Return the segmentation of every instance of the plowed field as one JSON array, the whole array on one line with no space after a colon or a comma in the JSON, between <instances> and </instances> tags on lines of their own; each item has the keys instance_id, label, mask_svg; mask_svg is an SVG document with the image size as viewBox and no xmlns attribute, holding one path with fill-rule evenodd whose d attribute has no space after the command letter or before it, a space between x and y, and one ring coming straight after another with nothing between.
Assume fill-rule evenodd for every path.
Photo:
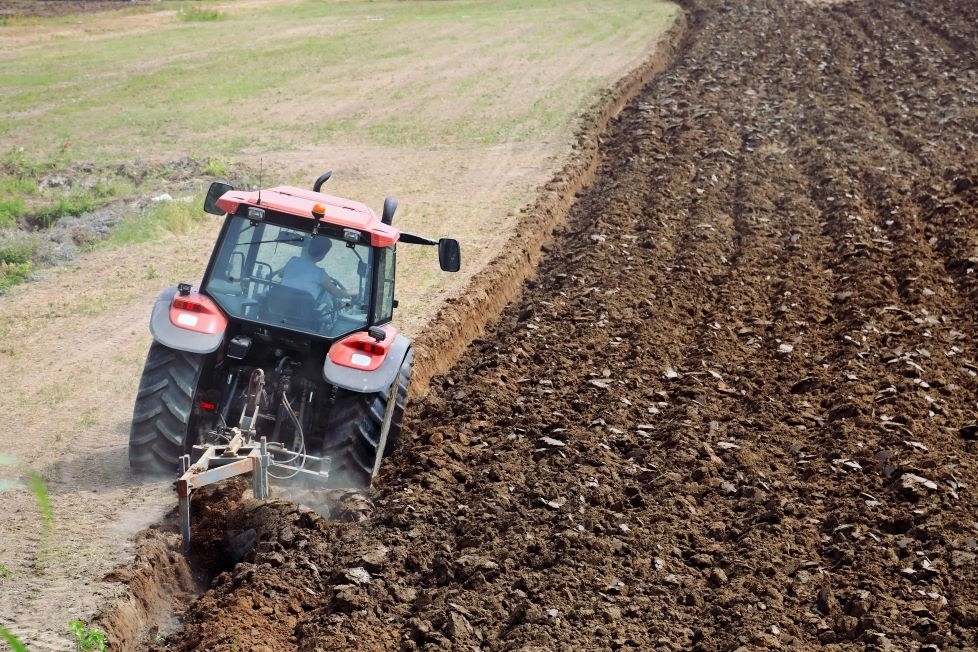
<instances>
[{"instance_id":1,"label":"plowed field","mask_svg":"<svg viewBox=\"0 0 978 652\"><path fill-rule=\"evenodd\" d=\"M794 649L969 650L978 648L978 517L976 308L978 299L978 6L973 0L922 2L887 0L835 3L687 0L688 24L674 61L625 108L601 143L601 166L552 238L536 275L450 372L434 377L427 395L413 403L407 434L369 499L351 497L335 505L331 521L287 502L237 503L236 485L196 504L197 554L226 564L161 650L399 650ZM464 317L469 299L459 298L449 309Z\"/></svg>"}]
</instances>

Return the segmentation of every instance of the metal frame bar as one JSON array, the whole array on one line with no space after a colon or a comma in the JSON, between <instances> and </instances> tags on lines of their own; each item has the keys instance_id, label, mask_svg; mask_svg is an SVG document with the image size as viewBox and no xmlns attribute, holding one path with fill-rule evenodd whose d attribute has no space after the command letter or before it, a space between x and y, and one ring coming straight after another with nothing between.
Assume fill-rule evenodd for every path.
<instances>
[{"instance_id":1,"label":"metal frame bar","mask_svg":"<svg viewBox=\"0 0 978 652\"><path fill-rule=\"evenodd\" d=\"M375 458L371 476L371 482L375 479L378 474L383 459L394 410L396 409L396 403L399 385L401 370L404 364L403 359L395 375L392 385L388 394L388 399L383 419Z\"/></svg>"},{"instance_id":2,"label":"metal frame bar","mask_svg":"<svg viewBox=\"0 0 978 652\"><path fill-rule=\"evenodd\" d=\"M268 469L271 464L271 458L264 436L258 447L252 447L247 455L238 454L235 447L212 445L207 447L197 461L191 466L189 454L181 457L182 476L174 483L178 495L184 555L189 552L191 539L190 522L190 499L193 490L240 475L252 473L252 491L254 498L259 500L266 499L269 494Z\"/></svg>"}]
</instances>

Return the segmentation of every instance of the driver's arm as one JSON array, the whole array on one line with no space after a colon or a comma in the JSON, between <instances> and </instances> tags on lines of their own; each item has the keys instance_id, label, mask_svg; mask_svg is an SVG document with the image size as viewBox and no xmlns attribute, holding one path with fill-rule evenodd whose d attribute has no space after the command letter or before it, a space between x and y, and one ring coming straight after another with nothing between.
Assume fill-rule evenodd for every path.
<instances>
[{"instance_id":1,"label":"driver's arm","mask_svg":"<svg viewBox=\"0 0 978 652\"><path fill-rule=\"evenodd\" d=\"M323 286L325 290L338 299L348 299L355 295L341 287L328 273L323 273Z\"/></svg>"}]
</instances>

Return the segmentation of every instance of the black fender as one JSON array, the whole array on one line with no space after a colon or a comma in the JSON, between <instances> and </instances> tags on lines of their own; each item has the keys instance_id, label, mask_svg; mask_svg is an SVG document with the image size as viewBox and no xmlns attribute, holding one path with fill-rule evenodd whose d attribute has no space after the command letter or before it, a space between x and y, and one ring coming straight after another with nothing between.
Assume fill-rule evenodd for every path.
<instances>
[{"instance_id":1,"label":"black fender","mask_svg":"<svg viewBox=\"0 0 978 652\"><path fill-rule=\"evenodd\" d=\"M205 354L215 351L222 343L227 324L227 319L214 302L207 297L192 290L189 294L178 296L177 285L165 289L157 297L154 303L150 319L149 329L155 341L169 348L192 353ZM175 297L179 300L178 305L174 305ZM183 324L175 323L174 318Z\"/></svg>"},{"instance_id":2,"label":"black fender","mask_svg":"<svg viewBox=\"0 0 978 652\"><path fill-rule=\"evenodd\" d=\"M341 388L356 392L369 394L388 390L396 380L399 369L412 343L407 337L397 333L389 347L383 347L386 351L380 364L371 369L363 369L336 362L338 356L328 355L324 363L323 376L327 382ZM361 354L376 359L381 353L371 354L365 352ZM342 344L342 340L336 344Z\"/></svg>"}]
</instances>

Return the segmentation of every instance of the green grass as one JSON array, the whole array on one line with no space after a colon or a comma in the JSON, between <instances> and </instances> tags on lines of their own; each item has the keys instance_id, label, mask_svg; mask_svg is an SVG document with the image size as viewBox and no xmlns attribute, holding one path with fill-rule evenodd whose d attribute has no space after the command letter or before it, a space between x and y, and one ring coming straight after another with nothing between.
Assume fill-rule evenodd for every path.
<instances>
[{"instance_id":1,"label":"green grass","mask_svg":"<svg viewBox=\"0 0 978 652\"><path fill-rule=\"evenodd\" d=\"M209 158L202 172L209 177L218 178L224 178L228 177L232 170L232 167L228 160L224 158Z\"/></svg>"},{"instance_id":2,"label":"green grass","mask_svg":"<svg viewBox=\"0 0 978 652\"><path fill-rule=\"evenodd\" d=\"M24 200L20 197L4 197L0 196L0 228L11 228L16 226L18 219L25 215L26 212Z\"/></svg>"},{"instance_id":3,"label":"green grass","mask_svg":"<svg viewBox=\"0 0 978 652\"><path fill-rule=\"evenodd\" d=\"M213 22L223 19L224 15L219 11L212 9L206 9L199 6L189 6L180 9L178 13L180 19L186 22Z\"/></svg>"},{"instance_id":4,"label":"green grass","mask_svg":"<svg viewBox=\"0 0 978 652\"><path fill-rule=\"evenodd\" d=\"M166 233L184 234L190 232L196 225L206 222L210 218L202 211L203 193L192 197L169 201L154 202L148 206L142 214L131 216L115 228L105 241L105 246L122 246L150 241ZM156 275L152 270L146 273Z\"/></svg>"},{"instance_id":5,"label":"green grass","mask_svg":"<svg viewBox=\"0 0 978 652\"><path fill-rule=\"evenodd\" d=\"M32 238L23 240L7 242L0 245L0 294L29 278L34 269L34 262L38 249L38 242Z\"/></svg>"},{"instance_id":6,"label":"green grass","mask_svg":"<svg viewBox=\"0 0 978 652\"><path fill-rule=\"evenodd\" d=\"M240 157L243 147L272 150L291 144L339 138L371 144L495 144L512 139L534 138L541 131L568 123L580 104L581 70L556 73L544 65L559 60L567 47L599 56L609 47L638 49L675 14L671 4L633 0L607 0L599 4L580 0L531 0L394 2L326 2L311 0L260 5L226 14L209 6L162 2L185 18L136 33L121 32L98 39L56 39L53 44L13 51L0 70L0 114L5 115L8 129L0 138L0 148L50 143L61 144L71 156L104 164L168 149L188 151L192 156ZM430 53L478 59L481 68L430 68L430 75L402 85L397 78L405 70L428 70ZM537 101L513 107L510 90L539 93ZM493 51L507 54L526 64L504 69L493 62ZM466 124L442 113L446 101L465 108ZM221 18L221 33L214 32L211 21ZM487 53L474 46L480 43L491 48ZM248 35L229 40L224 34Z\"/></svg>"},{"instance_id":7,"label":"green grass","mask_svg":"<svg viewBox=\"0 0 978 652\"><path fill-rule=\"evenodd\" d=\"M79 428L85 429L94 426L98 421L98 411L94 409L87 409L82 414L79 421Z\"/></svg>"},{"instance_id":8,"label":"green grass","mask_svg":"<svg viewBox=\"0 0 978 652\"><path fill-rule=\"evenodd\" d=\"M106 636L102 631L95 627L90 627L80 620L73 620L68 623L68 630L75 638L76 649L83 652L106 652L108 649L108 642Z\"/></svg>"},{"instance_id":9,"label":"green grass","mask_svg":"<svg viewBox=\"0 0 978 652\"><path fill-rule=\"evenodd\" d=\"M0 626L0 640L4 640L13 652L27 652L27 648L15 635L4 628Z\"/></svg>"},{"instance_id":10,"label":"green grass","mask_svg":"<svg viewBox=\"0 0 978 652\"><path fill-rule=\"evenodd\" d=\"M13 264L0 262L0 295L11 288L29 279L34 269L33 263L17 263Z\"/></svg>"},{"instance_id":11,"label":"green grass","mask_svg":"<svg viewBox=\"0 0 978 652\"><path fill-rule=\"evenodd\" d=\"M53 198L47 203L32 211L28 211L24 218L25 222L30 226L38 228L49 228L62 218L68 216L78 216L85 212L93 210L97 205L94 197L90 192L80 191Z\"/></svg>"},{"instance_id":12,"label":"green grass","mask_svg":"<svg viewBox=\"0 0 978 652\"><path fill-rule=\"evenodd\" d=\"M43 160L32 157L22 146L10 149L0 162L0 228L46 229L68 216L76 216L100 207L118 198L131 194L133 185L116 171L108 170L95 171L91 166L78 167L68 163L62 154Z\"/></svg>"}]
</instances>

